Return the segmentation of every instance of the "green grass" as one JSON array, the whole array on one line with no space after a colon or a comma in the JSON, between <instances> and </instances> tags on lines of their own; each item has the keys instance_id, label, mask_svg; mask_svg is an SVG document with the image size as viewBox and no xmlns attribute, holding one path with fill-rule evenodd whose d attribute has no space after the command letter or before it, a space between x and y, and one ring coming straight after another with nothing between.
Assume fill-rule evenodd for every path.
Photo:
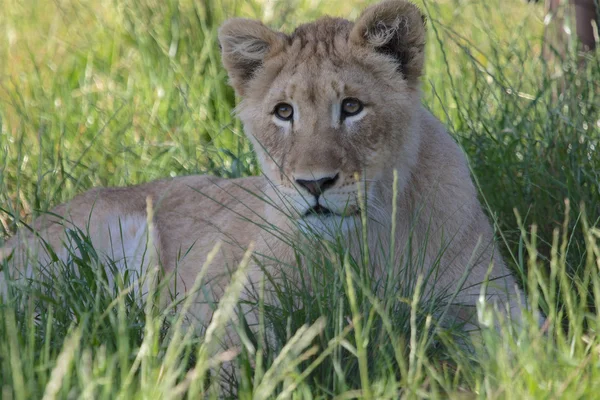
<instances>
[{"instance_id":1,"label":"green grass","mask_svg":"<svg viewBox=\"0 0 600 400\"><path fill-rule=\"evenodd\" d=\"M424 102L447 126L468 155L484 203L500 234L505 255L528 291L531 309L542 309L549 318L541 328L534 313L526 314L526 322L520 331L484 329L480 338L461 338L468 346L456 346L458 331L437 329L434 315L444 307L444 298L421 301L414 275L404 293L382 292L360 272L369 267L345 257L343 246L335 244L306 259L302 284L284 283L277 308L263 303L259 287L256 302L265 320L258 331L239 330L245 345L232 361L241 371L236 381L214 375L220 359L234 356L220 353L215 339L226 322L215 322L211 335L188 331L173 307L159 308L152 293L144 302L130 287L135 284L131 275L109 286L102 275L112 265L101 265L93 249L79 237L87 251L26 287L16 287L0 304L0 397L5 398L177 398L218 397L235 385L239 398L468 398L595 398L600 389L600 276L600 231L596 228L600 214L600 57L588 54L583 64L572 42L564 60L543 58L543 8L516 0L448 0L424 3L430 21L426 71L423 81ZM4 0L0 19L0 209L1 231L6 237L16 229L15 215L29 222L32 216L95 186L136 184L167 176L204 173L235 177L260 173L238 121L231 114L236 98L226 82L216 43L216 28L227 16L253 16L285 30L326 13L356 17L361 2L307 1L186 1L130 0L117 2ZM223 302L223 319L235 313L236 285L231 285L230 302ZM266 325L275 337L265 343Z\"/></svg>"}]
</instances>

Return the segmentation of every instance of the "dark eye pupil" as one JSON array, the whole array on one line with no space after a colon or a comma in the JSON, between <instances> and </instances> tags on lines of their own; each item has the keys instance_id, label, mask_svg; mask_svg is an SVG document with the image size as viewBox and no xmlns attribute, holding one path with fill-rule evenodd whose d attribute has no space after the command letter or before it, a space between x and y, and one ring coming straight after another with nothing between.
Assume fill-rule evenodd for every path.
<instances>
[{"instance_id":1,"label":"dark eye pupil","mask_svg":"<svg viewBox=\"0 0 600 400\"><path fill-rule=\"evenodd\" d=\"M291 120L291 119L293 115L293 110L292 106L288 104L282 103L283 104L278 104L275 108L275 114L278 118L286 121Z\"/></svg>"},{"instance_id":2,"label":"dark eye pupil","mask_svg":"<svg viewBox=\"0 0 600 400\"><path fill-rule=\"evenodd\" d=\"M345 117L346 116L352 116L357 114L361 111L363 107L362 103L358 100L354 99L347 99L343 101L342 107L342 111Z\"/></svg>"}]
</instances>

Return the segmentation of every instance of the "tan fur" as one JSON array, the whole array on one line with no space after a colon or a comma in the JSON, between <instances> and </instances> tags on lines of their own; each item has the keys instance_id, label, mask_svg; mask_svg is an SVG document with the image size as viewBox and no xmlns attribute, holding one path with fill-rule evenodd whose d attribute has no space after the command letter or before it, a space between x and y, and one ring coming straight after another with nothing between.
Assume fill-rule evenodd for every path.
<instances>
[{"instance_id":1,"label":"tan fur","mask_svg":"<svg viewBox=\"0 0 600 400\"><path fill-rule=\"evenodd\" d=\"M366 9L356 22L327 17L299 27L290 35L273 31L255 20L229 19L219 31L223 60L231 82L242 100L237 110L262 165L264 177L225 180L207 176L180 177L127 188L94 189L53 210L84 231L89 219L90 235L107 255L114 244L107 237L107 221L127 217L146 219L146 199L151 198L155 210L152 260L159 259L168 273L177 266L179 292L190 288L208 252L218 241L225 243L209 274L214 280L215 299L227 280L226 268L234 268L250 242L256 242L256 253L286 263L294 263L293 251L280 237L283 233L293 238L298 229L292 221L299 220L299 225L326 231L343 220L347 228L360 220L358 182L362 184L366 197L371 249L389 248L391 227L393 170L398 171L398 193L395 248L398 257L406 252L410 237L415 254L422 249L425 268L432 268L438 255L443 251L437 288L454 287L464 274L468 277L460 300L473 305L491 261L498 288L489 291L504 304L517 289L494 244L492 228L481 208L463 153L437 120L421 106L419 82L424 60L425 22L417 7L403 0L389 0ZM318 202L339 215L301 217L317 200L295 181L318 179L338 175L335 185L324 192ZM64 228L47 217L36 222L42 236L58 249L62 246ZM342 99L352 97L364 102L366 108L359 116L340 121L339 112ZM280 101L294 106L294 119L290 124L276 119L272 111ZM372 274L381 276L383 253L371 251ZM346 238L355 256L361 239L346 228ZM262 278L259 267L251 272L252 282ZM29 247L36 244L29 234L23 234ZM199 317L207 318L208 308L198 309ZM19 247L19 234L8 245Z\"/></svg>"}]
</instances>

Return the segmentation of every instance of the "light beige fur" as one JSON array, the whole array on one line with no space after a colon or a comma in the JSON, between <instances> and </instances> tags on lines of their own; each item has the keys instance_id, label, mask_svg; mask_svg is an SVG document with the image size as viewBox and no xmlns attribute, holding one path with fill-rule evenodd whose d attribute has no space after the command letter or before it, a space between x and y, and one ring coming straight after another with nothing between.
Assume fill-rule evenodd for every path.
<instances>
[{"instance_id":1,"label":"light beige fur","mask_svg":"<svg viewBox=\"0 0 600 400\"><path fill-rule=\"evenodd\" d=\"M409 242L414 254L420 254L425 269L433 268L440 253L437 289L453 287L466 275L465 289L458 300L474 305L489 267L493 263L489 294L503 304L516 304L508 299L518 290L494 243L492 227L481 207L463 153L436 118L421 105L419 82L424 63L425 21L418 8L405 0L389 0L367 8L355 22L327 17L299 27L290 35L274 31L255 20L229 19L218 31L223 60L232 84L242 101L236 109L261 163L264 176L230 180L206 176L191 176L157 181L133 187L94 189L53 210L54 214L66 218L62 225L53 215L41 218L34 224L41 236L57 249L64 247L64 224L88 231L101 252L115 257L114 248L123 247L118 256L135 258L131 243L139 243L139 233L146 230L146 199L150 197L154 210L153 247L145 261L148 266L159 261L168 273L177 266L179 293L189 290L206 256L218 241L224 245L209 271L216 299L228 279L227 268L234 268L250 242L256 242L256 252L270 268L295 262L292 249L281 237L302 237L298 232L310 229L325 233L340 226L354 255L358 255L361 238L352 227L360 221L361 204L369 218L368 234L371 249L388 249L391 235L393 170L398 172L398 186L395 254L407 256ZM316 199L296 180L315 180L337 176L336 182ZM357 98L366 106L360 114L342 120L339 109L344 98ZM5 254L12 248L35 247L38 242L30 233L20 232L8 244ZM293 121L282 121L273 114L274 107L281 102L293 105ZM372 274L380 277L385 251L371 251ZM333 212L329 215L304 215L317 202ZM258 266L252 270L250 280L259 281L262 273ZM197 309L198 317L206 320L210 311L207 307ZM361 183L367 198L361 203L356 182ZM124 243L119 240L118 230L128 231Z\"/></svg>"}]
</instances>

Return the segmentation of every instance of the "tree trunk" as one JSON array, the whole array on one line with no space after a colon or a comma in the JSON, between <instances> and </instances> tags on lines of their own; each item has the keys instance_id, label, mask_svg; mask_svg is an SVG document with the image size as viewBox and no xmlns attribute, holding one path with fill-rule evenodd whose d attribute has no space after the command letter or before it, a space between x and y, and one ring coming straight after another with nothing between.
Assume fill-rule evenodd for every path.
<instances>
[{"instance_id":1,"label":"tree trunk","mask_svg":"<svg viewBox=\"0 0 600 400\"><path fill-rule=\"evenodd\" d=\"M599 27L598 5L595 0L572 0L575 9L576 27L577 35L584 51L592 51L595 49L596 45L593 26Z\"/></svg>"},{"instance_id":2,"label":"tree trunk","mask_svg":"<svg viewBox=\"0 0 600 400\"><path fill-rule=\"evenodd\" d=\"M564 54L564 47L567 41L565 37L564 22L574 8L576 32L578 39L581 44L582 50L587 51L593 51L596 47L596 39L594 33L594 26L598 27L600 24L600 16L598 8L598 0L568 0L572 7L568 7L560 8L561 0L546 0L547 13L551 16L553 26L548 28L546 34L546 38L551 46L562 55Z\"/></svg>"}]
</instances>

